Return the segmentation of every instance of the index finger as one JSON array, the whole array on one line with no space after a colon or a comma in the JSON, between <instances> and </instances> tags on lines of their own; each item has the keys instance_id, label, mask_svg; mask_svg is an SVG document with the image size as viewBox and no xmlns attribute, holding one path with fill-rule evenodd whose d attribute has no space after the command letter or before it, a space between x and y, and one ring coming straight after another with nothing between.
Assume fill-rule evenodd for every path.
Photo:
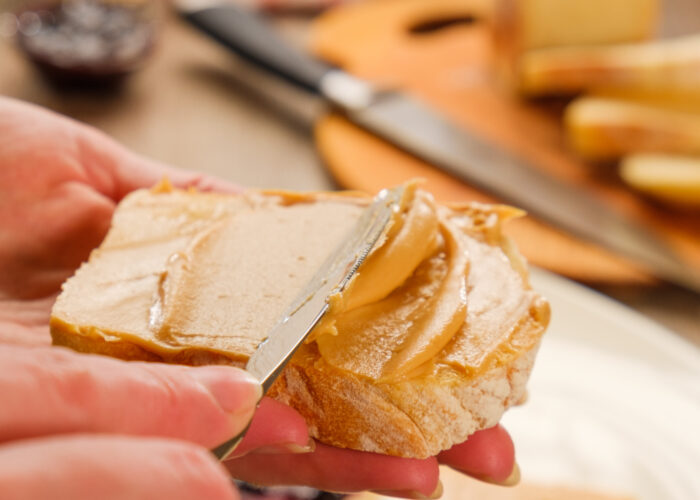
<instances>
[{"instance_id":1,"label":"index finger","mask_svg":"<svg viewBox=\"0 0 700 500\"><path fill-rule=\"evenodd\" d=\"M88 173L96 182L95 187L114 201L118 201L131 191L142 188L150 188L166 177L175 186L182 189L192 187L202 191L211 191L229 193L242 192L241 187L227 181L201 173L175 168L153 160L137 155L98 131L81 125L78 142L82 156L81 160Z\"/></svg>"},{"instance_id":2,"label":"index finger","mask_svg":"<svg viewBox=\"0 0 700 500\"><path fill-rule=\"evenodd\" d=\"M301 454L281 454L271 455L251 453L243 457L226 461L225 465L235 478L261 485L303 485L329 491L352 492L364 490L399 491L419 494L425 497L431 497L439 488L439 472L437 460L433 457L422 459L403 458L334 447L317 443L314 452Z\"/></svg>"}]
</instances>

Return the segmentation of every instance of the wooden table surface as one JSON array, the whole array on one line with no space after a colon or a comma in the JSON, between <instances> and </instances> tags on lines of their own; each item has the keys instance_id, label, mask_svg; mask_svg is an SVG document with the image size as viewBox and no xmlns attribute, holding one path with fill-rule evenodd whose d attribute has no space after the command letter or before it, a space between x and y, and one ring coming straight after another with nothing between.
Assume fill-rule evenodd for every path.
<instances>
[{"instance_id":1,"label":"wooden table surface","mask_svg":"<svg viewBox=\"0 0 700 500\"><path fill-rule=\"evenodd\" d=\"M0 36L0 94L36 103L95 126L138 152L179 167L207 172L248 186L295 189L334 189L334 184L317 157L311 135L311 125L323 106L310 96L290 88L248 67L190 29L170 14L164 13L161 25L157 50L146 66L130 78L118 92L59 92L46 83L16 49L10 38ZM673 287L652 289L612 288L600 290L667 326L700 347L700 297ZM280 23L282 29L295 40L303 40L304 20L288 19ZM666 20L665 31L677 32L688 31L693 26L681 15ZM698 0L675 0L679 4Z\"/></svg>"}]
</instances>

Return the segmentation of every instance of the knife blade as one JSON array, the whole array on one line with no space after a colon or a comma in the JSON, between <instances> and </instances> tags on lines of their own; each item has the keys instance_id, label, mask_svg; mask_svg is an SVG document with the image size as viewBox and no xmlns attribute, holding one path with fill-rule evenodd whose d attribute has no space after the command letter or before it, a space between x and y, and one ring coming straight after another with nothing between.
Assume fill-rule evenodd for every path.
<instances>
[{"instance_id":1,"label":"knife blade","mask_svg":"<svg viewBox=\"0 0 700 500\"><path fill-rule=\"evenodd\" d=\"M221 0L175 0L176 7L185 19L218 42L249 61L300 87L318 94L340 110L353 122L399 147L462 180L488 191L504 201L521 207L546 222L633 260L658 277L700 293L700 273L689 265L655 233L573 185L552 177L520 158L457 126L414 97L394 91L378 90L370 83L337 69L290 46L280 38L262 18L251 12Z\"/></svg>"},{"instance_id":2,"label":"knife blade","mask_svg":"<svg viewBox=\"0 0 700 500\"><path fill-rule=\"evenodd\" d=\"M390 190L381 191L370 206L365 209L355 225L338 247L325 261L268 333L246 364L246 369L260 381L263 389L263 394L267 392L298 348L328 311L328 298L336 293L342 292L375 246L399 204L405 190L405 186L399 186ZM211 451L219 460L224 460L233 452L244 436L248 428Z\"/></svg>"}]
</instances>

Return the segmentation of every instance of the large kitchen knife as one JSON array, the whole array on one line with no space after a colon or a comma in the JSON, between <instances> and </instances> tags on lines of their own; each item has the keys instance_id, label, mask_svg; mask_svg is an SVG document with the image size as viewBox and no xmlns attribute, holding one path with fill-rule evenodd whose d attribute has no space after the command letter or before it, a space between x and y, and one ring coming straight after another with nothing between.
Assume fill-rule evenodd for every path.
<instances>
[{"instance_id":1,"label":"large kitchen knife","mask_svg":"<svg viewBox=\"0 0 700 500\"><path fill-rule=\"evenodd\" d=\"M700 273L687 264L652 232L574 186L559 180L531 166L525 161L453 124L416 98L399 92L376 89L371 83L355 77L310 56L285 43L263 19L251 12L221 0L175 0L176 5L185 19L220 43L244 58L298 86L318 94L343 112L352 121L408 152L508 202L521 207L543 220L585 239L596 243L635 261L657 276L700 293Z\"/></svg>"},{"instance_id":2,"label":"large kitchen knife","mask_svg":"<svg viewBox=\"0 0 700 500\"><path fill-rule=\"evenodd\" d=\"M320 267L305 287L292 302L247 362L246 369L260 381L264 394L270 388L287 363L304 340L324 316L329 308L328 298L335 293L343 291L378 241L386 228L394 212L398 209L405 190L404 185L380 192L370 206L366 208L351 231ZM221 460L226 459L242 440L248 428L247 426L239 434L212 450L213 454Z\"/></svg>"}]
</instances>

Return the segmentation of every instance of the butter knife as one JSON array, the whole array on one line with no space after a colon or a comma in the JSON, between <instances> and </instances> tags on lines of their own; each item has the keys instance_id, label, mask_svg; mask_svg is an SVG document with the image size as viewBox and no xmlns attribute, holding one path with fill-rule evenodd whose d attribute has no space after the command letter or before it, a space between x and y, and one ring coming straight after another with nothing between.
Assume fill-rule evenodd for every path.
<instances>
[{"instance_id":1,"label":"butter knife","mask_svg":"<svg viewBox=\"0 0 700 500\"><path fill-rule=\"evenodd\" d=\"M394 212L398 209L405 187L401 186L388 190L381 191L370 206L364 210L357 223L336 250L332 252L305 287L293 301L247 362L246 370L258 378L263 388L263 394L267 392L298 348L328 311L328 298L336 293L343 291L379 240ZM235 449L242 440L250 424L237 435L211 451L220 460L225 460Z\"/></svg>"}]
</instances>

